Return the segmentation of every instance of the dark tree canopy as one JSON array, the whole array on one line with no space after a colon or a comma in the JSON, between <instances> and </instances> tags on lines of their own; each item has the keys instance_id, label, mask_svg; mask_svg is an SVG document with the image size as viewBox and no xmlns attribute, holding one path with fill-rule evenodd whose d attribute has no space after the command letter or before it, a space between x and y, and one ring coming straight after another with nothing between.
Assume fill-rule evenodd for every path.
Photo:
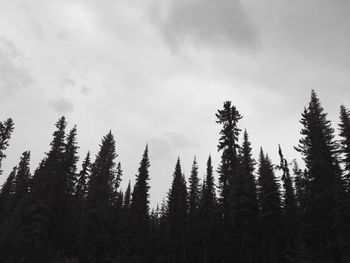
<instances>
[{"instance_id":1,"label":"dark tree canopy","mask_svg":"<svg viewBox=\"0 0 350 263\"><path fill-rule=\"evenodd\" d=\"M220 125L218 151L221 158L219 164L214 164L210 154L203 169L195 156L188 177L185 177L179 157L174 168L170 189L161 203L154 206L151 200L151 184L157 182L162 175L156 174L150 178L150 161L148 143L145 148L133 183L123 181L125 175L118 157L115 138L111 132L104 136L93 161L89 151L79 164L79 150L76 125L69 129L65 117L61 117L56 123L49 149L37 167L30 173L30 151L23 152L18 163L3 181L0 191L0 262L111 263L334 263L350 263L350 112L344 105L340 107L339 140L338 139L315 91L311 91L311 101L302 113L300 122L302 126L297 151L304 161L299 166L295 160L289 163L280 145L272 157L278 160L277 166L262 149L256 163L253 154L252 143L246 130L241 134L238 124L242 117L236 107L228 100L216 114L216 123ZM9 119L0 123L0 168L10 141L14 126L13 121Z\"/></svg>"}]
</instances>

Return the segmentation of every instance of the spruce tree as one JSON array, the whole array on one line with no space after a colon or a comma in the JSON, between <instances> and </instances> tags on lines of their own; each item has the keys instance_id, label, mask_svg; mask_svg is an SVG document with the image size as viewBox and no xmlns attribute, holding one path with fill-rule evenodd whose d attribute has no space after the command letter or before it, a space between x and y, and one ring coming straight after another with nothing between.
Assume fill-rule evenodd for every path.
<instances>
[{"instance_id":1,"label":"spruce tree","mask_svg":"<svg viewBox=\"0 0 350 263\"><path fill-rule=\"evenodd\" d=\"M338 208L336 213L337 215L337 219L338 243L341 249L340 253L344 262L350 261L350 228L349 224L350 218L350 112L343 104L340 108L340 125L339 123L341 141L340 139L340 152L342 155L342 163L344 167L344 172L342 180L345 191L342 196L338 198Z\"/></svg>"},{"instance_id":2,"label":"spruce tree","mask_svg":"<svg viewBox=\"0 0 350 263\"><path fill-rule=\"evenodd\" d=\"M0 192L0 223L4 221L9 217L9 213L11 210L13 203L14 196L15 190L14 184L17 171L17 166L15 166L11 172L2 186Z\"/></svg>"},{"instance_id":3,"label":"spruce tree","mask_svg":"<svg viewBox=\"0 0 350 263\"><path fill-rule=\"evenodd\" d=\"M169 230L169 240L170 238L169 250L170 254L169 255L168 262L178 263L182 262L186 262L187 258L187 248L186 244L187 236L187 229L186 225L188 208L187 203L187 191L185 179L181 168L180 159L178 159L176 164L174 173L171 188L168 194L167 214L167 218Z\"/></svg>"},{"instance_id":4,"label":"spruce tree","mask_svg":"<svg viewBox=\"0 0 350 263\"><path fill-rule=\"evenodd\" d=\"M262 237L260 246L261 250L261 263L275 263L282 262L282 251L283 247L281 241L282 218L279 188L274 172L273 166L269 157L263 153L261 148L259 160L258 179L258 199L260 212L259 217L259 225Z\"/></svg>"},{"instance_id":5,"label":"spruce tree","mask_svg":"<svg viewBox=\"0 0 350 263\"><path fill-rule=\"evenodd\" d=\"M239 225L240 239L238 244L239 248L238 258L239 262L258 262L257 251L258 253L258 245L257 241L259 238L258 233L258 212L257 189L254 175L255 165L255 161L252 156L252 150L247 131L244 131L243 142L239 154L240 163L238 177L239 175L241 181L239 185L241 193L239 197L239 202L235 202L238 204L236 211L238 217L239 216L240 223Z\"/></svg>"},{"instance_id":6,"label":"spruce tree","mask_svg":"<svg viewBox=\"0 0 350 263\"><path fill-rule=\"evenodd\" d=\"M343 159L342 161L344 165L345 171L344 181L347 192L350 192L350 112L343 104L340 108L340 122L339 126L340 130L340 134L339 134L341 138L340 142L341 144L341 152L343 155Z\"/></svg>"},{"instance_id":7,"label":"spruce tree","mask_svg":"<svg viewBox=\"0 0 350 263\"><path fill-rule=\"evenodd\" d=\"M295 193L291 176L288 162L284 157L280 144L279 146L280 165L277 167L283 172L282 179L284 189L282 198L283 202L282 206L283 210L283 220L284 236L286 243L286 251L285 255L287 262L295 262L297 258L298 254L297 247L298 243L297 236L298 232L297 215L297 207Z\"/></svg>"},{"instance_id":8,"label":"spruce tree","mask_svg":"<svg viewBox=\"0 0 350 263\"><path fill-rule=\"evenodd\" d=\"M301 124L303 125L301 132L302 137L299 141L299 145L296 148L302 155L308 170L309 183L307 185L307 192L305 214L303 225L303 237L307 252L308 259L314 262L340 262L339 253L339 248L336 241L337 237L335 230L336 218L337 199L341 196L342 188L337 156L337 144L334 138L334 131L329 120L327 120L327 115L324 111L318 98L315 91L312 91L310 103L302 114Z\"/></svg>"},{"instance_id":9,"label":"spruce tree","mask_svg":"<svg viewBox=\"0 0 350 263\"><path fill-rule=\"evenodd\" d=\"M148 230L149 222L149 188L150 188L148 183L149 179L149 168L150 166L148 154L148 144L144 151L136 179L132 196L131 204L130 208L132 239L132 243L133 257L139 262L147 262L148 258L147 257L147 251L149 248L148 244L149 234L149 228Z\"/></svg>"},{"instance_id":10,"label":"spruce tree","mask_svg":"<svg viewBox=\"0 0 350 263\"><path fill-rule=\"evenodd\" d=\"M235 106L231 105L231 101L226 101L222 110L218 110L217 116L217 123L222 125L218 147L218 151L222 151L221 162L219 169L220 195L220 203L222 212L223 222L221 231L223 240L222 246L223 246L222 252L223 262L227 262L231 260L237 260L238 248L237 242L239 242L241 233L240 234L241 219L240 206L239 202L242 195L242 178L238 172L238 166L239 162L238 157L238 150L240 146L238 144L238 138L240 130L237 126L238 122L242 117Z\"/></svg>"},{"instance_id":11,"label":"spruce tree","mask_svg":"<svg viewBox=\"0 0 350 263\"><path fill-rule=\"evenodd\" d=\"M235 106L232 106L230 101L226 101L224 104L223 109L218 111L216 114L217 119L217 123L222 125L218 147L218 151L222 151L221 159L221 163L219 168L220 193L220 202L223 208L223 217L226 222L228 222L229 210L229 201L231 189L232 182L237 172L238 161L237 154L237 150L239 147L238 142L238 138L240 130L237 126L238 122L242 117L238 111Z\"/></svg>"},{"instance_id":12,"label":"spruce tree","mask_svg":"<svg viewBox=\"0 0 350 263\"><path fill-rule=\"evenodd\" d=\"M28 194L29 189L30 171L30 166L29 168L30 162L30 151L26 151L22 153L18 167L17 173L14 182L15 187L14 190L14 196L13 200L14 202L13 207L15 207L19 202L23 201Z\"/></svg>"},{"instance_id":13,"label":"spruce tree","mask_svg":"<svg viewBox=\"0 0 350 263\"><path fill-rule=\"evenodd\" d=\"M88 191L88 179L90 174L91 164L90 152L88 152L82 164L82 168L78 176L77 182L75 188L75 197L79 200L83 200L86 198Z\"/></svg>"},{"instance_id":14,"label":"spruce tree","mask_svg":"<svg viewBox=\"0 0 350 263\"><path fill-rule=\"evenodd\" d=\"M188 256L190 261L194 263L198 261L198 252L200 247L199 238L199 216L198 212L200 197L200 193L198 173L198 167L196 157L194 157L193 163L189 180L188 208L188 238L189 238L188 243Z\"/></svg>"},{"instance_id":15,"label":"spruce tree","mask_svg":"<svg viewBox=\"0 0 350 263\"><path fill-rule=\"evenodd\" d=\"M115 145L116 143L114 137L110 131L106 136L103 137L99 152L96 156L95 162L92 165L88 189L87 204L87 224L86 235L84 244L85 248L84 252L85 256L82 260L94 260L98 262L103 262L108 255L106 249L108 233L107 234L112 193L112 180L115 174L115 159L117 155L115 151Z\"/></svg>"},{"instance_id":16,"label":"spruce tree","mask_svg":"<svg viewBox=\"0 0 350 263\"><path fill-rule=\"evenodd\" d=\"M77 176L76 172L77 168L76 165L79 159L78 155L77 157L77 152L78 148L76 140L77 131L77 127L75 125L70 131L68 135L67 135L65 147L65 157L64 164L65 162L66 184L66 193L68 197L72 197L74 195L76 182L77 180Z\"/></svg>"},{"instance_id":17,"label":"spruce tree","mask_svg":"<svg viewBox=\"0 0 350 263\"><path fill-rule=\"evenodd\" d=\"M61 253L64 245L62 241L62 221L65 214L65 195L66 179L64 171L65 166L64 163L65 158L64 154L65 150L65 134L66 122L65 117L61 117L56 124L56 130L53 134L53 139L50 144L51 148L34 173L33 178L32 188L28 198L28 204L26 209L23 229L25 235L23 247L25 257L29 260L35 261L40 260L48 261L52 258Z\"/></svg>"},{"instance_id":18,"label":"spruce tree","mask_svg":"<svg viewBox=\"0 0 350 263\"><path fill-rule=\"evenodd\" d=\"M14 129L14 123L12 119L10 118L3 122L0 122L0 175L2 174L1 165L2 161L6 156L4 152L7 148L9 145L9 141L11 137L12 133Z\"/></svg>"},{"instance_id":19,"label":"spruce tree","mask_svg":"<svg viewBox=\"0 0 350 263\"><path fill-rule=\"evenodd\" d=\"M203 183L203 190L200 202L200 227L201 252L199 252L198 257L201 262L215 262L217 259L218 250L221 249L217 246L218 234L218 222L220 217L218 213L218 208L216 199L215 186L211 156L209 156L207 162L205 179Z\"/></svg>"}]
</instances>

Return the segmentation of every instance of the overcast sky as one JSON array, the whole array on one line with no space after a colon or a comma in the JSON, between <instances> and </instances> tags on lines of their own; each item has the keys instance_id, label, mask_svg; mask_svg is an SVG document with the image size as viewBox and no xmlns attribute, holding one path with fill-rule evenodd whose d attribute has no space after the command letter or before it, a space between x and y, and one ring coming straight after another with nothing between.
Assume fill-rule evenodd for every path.
<instances>
[{"instance_id":1,"label":"overcast sky","mask_svg":"<svg viewBox=\"0 0 350 263\"><path fill-rule=\"evenodd\" d=\"M117 141L117 151L124 170L123 189L129 178L134 178L146 143L149 143L151 166L151 185L152 205L161 200L169 188L176 160L179 155L187 178L195 154L200 166L200 177L204 176L206 159L211 152L216 169L219 159L216 147L220 128L215 122L215 113L226 100L232 100L244 117L238 126L248 129L256 155L261 145L277 162L277 143L282 144L289 159L297 158L298 154L293 149L299 138L301 112L308 102L311 89L316 90L335 127L338 120L339 104L350 105L350 0L309 0L301 1L279 0L113 0L0 0L0 121L10 116L14 119L16 127L7 153L8 157L3 163L3 180L25 150L32 150L32 170L48 151L55 123L62 114L66 116L70 127L78 124L78 141L82 158L89 149L95 155L102 136L112 129Z\"/></svg>"}]
</instances>

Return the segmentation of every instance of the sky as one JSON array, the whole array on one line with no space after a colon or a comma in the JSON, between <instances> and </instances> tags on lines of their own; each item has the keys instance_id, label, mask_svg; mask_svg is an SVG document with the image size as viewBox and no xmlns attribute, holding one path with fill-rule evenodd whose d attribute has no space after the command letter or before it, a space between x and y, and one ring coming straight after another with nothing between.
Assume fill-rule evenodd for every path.
<instances>
[{"instance_id":1,"label":"sky","mask_svg":"<svg viewBox=\"0 0 350 263\"><path fill-rule=\"evenodd\" d=\"M95 156L102 138L111 129L116 139L117 161L122 163L124 173L122 186L124 190L129 179L134 180L145 145L149 144L151 166L150 170L151 200L152 206L161 201L169 189L176 161L179 156L187 178L195 155L198 161L200 178L204 177L206 160L211 153L216 169L220 159L217 149L220 127L215 121L215 114L225 100L231 100L243 116L238 128L248 130L256 158L261 146L274 161L278 161L277 147L280 143L288 160L301 157L292 147L298 145L301 113L308 103L312 88L316 91L335 128L338 122L339 104L350 105L350 0L309 0L301 1L279 0L113 0L0 0L0 120L12 117L16 125L3 165L2 182L25 150L32 150L31 166L33 171L49 149L55 123L61 115L67 116L68 129L77 124L79 151L82 160L89 149Z\"/></svg>"}]
</instances>

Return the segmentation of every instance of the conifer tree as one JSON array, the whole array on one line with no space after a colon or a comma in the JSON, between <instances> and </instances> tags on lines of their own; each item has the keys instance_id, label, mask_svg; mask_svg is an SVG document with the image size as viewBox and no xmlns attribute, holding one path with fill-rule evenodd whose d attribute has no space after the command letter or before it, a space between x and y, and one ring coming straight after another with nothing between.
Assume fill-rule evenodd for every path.
<instances>
[{"instance_id":1,"label":"conifer tree","mask_svg":"<svg viewBox=\"0 0 350 263\"><path fill-rule=\"evenodd\" d=\"M297 215L297 210L296 199L292 180L287 160L284 158L282 150L279 144L280 165L278 167L283 173L282 178L283 186L284 190L282 199L283 201L282 207L283 209L283 220L284 236L286 243L286 251L285 255L287 262L295 262L297 257L297 242L298 244L297 236L298 232Z\"/></svg>"},{"instance_id":2,"label":"conifer tree","mask_svg":"<svg viewBox=\"0 0 350 263\"><path fill-rule=\"evenodd\" d=\"M194 216L197 211L199 204L200 191L199 188L198 168L197 162L195 157L193 161L193 163L191 173L189 180L189 217Z\"/></svg>"},{"instance_id":3,"label":"conifer tree","mask_svg":"<svg viewBox=\"0 0 350 263\"><path fill-rule=\"evenodd\" d=\"M341 151L344 157L342 161L344 165L345 171L344 181L347 192L350 192L350 112L343 104L340 108L340 122L339 126L340 130L341 142L340 140L341 146Z\"/></svg>"},{"instance_id":4,"label":"conifer tree","mask_svg":"<svg viewBox=\"0 0 350 263\"><path fill-rule=\"evenodd\" d=\"M200 248L199 237L199 216L198 211L200 199L200 193L198 173L198 167L196 157L194 157L193 163L189 180L188 208L188 254L189 260L194 263L198 261L198 252Z\"/></svg>"},{"instance_id":5,"label":"conifer tree","mask_svg":"<svg viewBox=\"0 0 350 263\"><path fill-rule=\"evenodd\" d=\"M221 162L219 169L219 173L220 189L221 189L220 196L220 201L222 205L223 209L223 217L226 222L228 222L229 210L229 201L232 183L233 179L237 172L238 159L237 156L237 150L239 147L238 142L238 138L240 130L237 126L238 122L242 117L238 111L235 106L232 106L230 101L226 101L224 104L223 109L218 111L216 115L217 119L217 123L222 125L218 147L218 151L222 151Z\"/></svg>"},{"instance_id":6,"label":"conifer tree","mask_svg":"<svg viewBox=\"0 0 350 263\"><path fill-rule=\"evenodd\" d=\"M107 135L103 137L99 152L96 156L95 162L92 165L88 189L87 204L87 225L85 241L85 255L89 257L82 260L94 260L98 262L103 262L108 255L106 249L108 233L107 233L112 193L112 180L115 175L115 159L117 155L115 151L115 145L116 143L114 137L110 131Z\"/></svg>"},{"instance_id":7,"label":"conifer tree","mask_svg":"<svg viewBox=\"0 0 350 263\"><path fill-rule=\"evenodd\" d=\"M6 156L4 152L7 148L9 145L9 141L11 137L12 133L14 129L14 123L12 119L10 118L3 122L0 122L0 175L2 174L1 165L2 161Z\"/></svg>"},{"instance_id":8,"label":"conifer tree","mask_svg":"<svg viewBox=\"0 0 350 263\"><path fill-rule=\"evenodd\" d=\"M299 145L296 148L302 155L308 170L309 183L307 185L307 192L305 214L303 225L303 237L307 252L308 259L317 262L339 262L339 248L336 243L335 222L336 217L335 212L337 205L337 200L341 194L342 188L337 156L337 144L334 138L334 131L329 120L327 120L327 115L324 111L318 98L314 90L312 91L309 106L305 108L300 122L303 126L301 133L302 137L299 141Z\"/></svg>"},{"instance_id":9,"label":"conifer tree","mask_svg":"<svg viewBox=\"0 0 350 263\"><path fill-rule=\"evenodd\" d=\"M278 183L274 173L273 166L269 157L263 153L261 148L259 160L258 179L258 197L260 213L259 218L259 224L262 236L260 248L261 248L262 257L260 262L267 263L273 263L282 262L282 257L281 253L283 248L281 242L281 234L280 234L282 225L281 210L281 203Z\"/></svg>"},{"instance_id":10,"label":"conifer tree","mask_svg":"<svg viewBox=\"0 0 350 263\"><path fill-rule=\"evenodd\" d=\"M349 223L350 219L350 112L343 104L340 108L340 125L339 123L341 141L340 139L340 152L342 155L342 162L344 166L343 183L344 188L345 192L338 200L337 219L338 243L341 249L340 253L344 263L350 260L350 227Z\"/></svg>"},{"instance_id":11,"label":"conifer tree","mask_svg":"<svg viewBox=\"0 0 350 263\"><path fill-rule=\"evenodd\" d=\"M170 190L168 194L168 203L167 220L169 225L170 251L169 258L169 262L178 263L182 262L186 262L187 258L186 243L187 238L186 227L187 213L188 209L187 202L187 191L185 179L182 173L180 159L178 159L176 164L175 169L173 176L173 181Z\"/></svg>"},{"instance_id":12,"label":"conifer tree","mask_svg":"<svg viewBox=\"0 0 350 263\"><path fill-rule=\"evenodd\" d=\"M258 253L258 245L257 241L259 238L258 233L258 205L256 184L254 174L254 169L255 161L252 156L252 150L247 131L245 129L244 133L242 146L239 153L240 162L238 175L241 181L239 185L241 193L239 197L239 202L236 202L238 205L236 212L239 217L240 222L239 226L240 238L238 245L239 250L238 257L239 262L258 262L257 251Z\"/></svg>"},{"instance_id":13,"label":"conifer tree","mask_svg":"<svg viewBox=\"0 0 350 263\"><path fill-rule=\"evenodd\" d=\"M14 196L13 200L14 202L13 206L15 207L19 202L24 200L28 193L28 185L30 178L30 169L29 165L30 159L30 152L28 151L24 151L26 152L23 152L19 163L17 172L16 176L14 180Z\"/></svg>"},{"instance_id":14,"label":"conifer tree","mask_svg":"<svg viewBox=\"0 0 350 263\"><path fill-rule=\"evenodd\" d=\"M113 183L112 181L113 187L113 193L112 204L118 203L118 201L117 201L120 197L120 193L119 188L122 178L123 171L120 163L119 161L116 170L115 177L113 179Z\"/></svg>"},{"instance_id":15,"label":"conifer tree","mask_svg":"<svg viewBox=\"0 0 350 263\"><path fill-rule=\"evenodd\" d=\"M24 224L24 254L27 259L33 261L41 260L48 261L57 254L61 253L63 249L61 239L62 235L61 231L62 227L61 223L65 208L65 177L64 170L65 134L66 122L65 117L61 117L56 124L56 130L53 134L53 139L50 144L51 148L36 170L33 176L33 183L31 191L29 195L27 208L25 213Z\"/></svg>"},{"instance_id":16,"label":"conifer tree","mask_svg":"<svg viewBox=\"0 0 350 263\"><path fill-rule=\"evenodd\" d=\"M130 208L132 239L132 244L133 256L140 262L147 262L147 255L149 232L148 234L149 218L149 186L148 182L149 178L149 168L150 166L148 154L148 144L144 151L136 179L132 196L131 204Z\"/></svg>"},{"instance_id":17,"label":"conifer tree","mask_svg":"<svg viewBox=\"0 0 350 263\"><path fill-rule=\"evenodd\" d=\"M88 152L83 162L81 171L80 172L77 181L75 189L75 196L78 200L82 200L86 198L88 191L88 180L90 172L91 164L90 152Z\"/></svg>"},{"instance_id":18,"label":"conifer tree","mask_svg":"<svg viewBox=\"0 0 350 263\"><path fill-rule=\"evenodd\" d=\"M8 212L9 213L11 209L13 203L14 191L14 183L17 171L17 166L15 166L11 172L2 186L0 192L0 223L7 219L9 216Z\"/></svg>"},{"instance_id":19,"label":"conifer tree","mask_svg":"<svg viewBox=\"0 0 350 263\"><path fill-rule=\"evenodd\" d=\"M66 185L66 194L70 197L72 197L75 191L75 187L77 179L77 176L76 171L77 169L76 165L79 159L77 155L78 146L77 145L76 138L77 132L77 128L75 125L70 131L68 135L67 135L65 147L65 158L64 163L65 161Z\"/></svg>"},{"instance_id":20,"label":"conifer tree","mask_svg":"<svg viewBox=\"0 0 350 263\"><path fill-rule=\"evenodd\" d=\"M202 196L200 202L200 221L201 231L200 235L201 243L201 251L198 256L201 262L215 262L217 253L219 248L217 246L218 222L219 216L217 206L215 190L215 185L213 171L211 156L209 156L207 162L205 179L203 183L203 191Z\"/></svg>"}]
</instances>

